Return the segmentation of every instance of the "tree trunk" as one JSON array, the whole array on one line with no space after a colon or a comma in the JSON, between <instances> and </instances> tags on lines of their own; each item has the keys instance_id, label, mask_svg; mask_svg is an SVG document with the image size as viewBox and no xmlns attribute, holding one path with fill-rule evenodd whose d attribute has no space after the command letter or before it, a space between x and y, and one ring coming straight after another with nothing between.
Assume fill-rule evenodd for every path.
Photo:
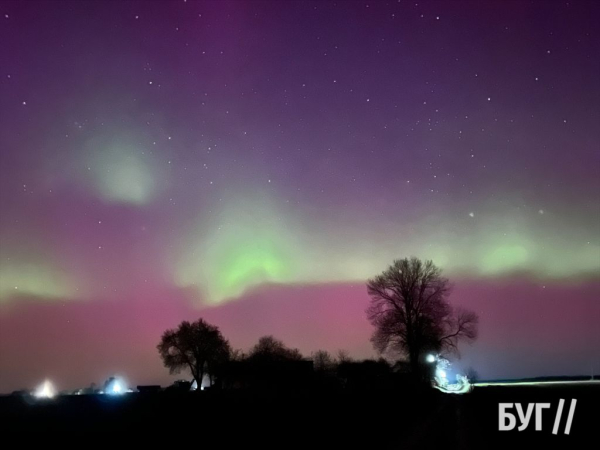
<instances>
[{"instance_id":1,"label":"tree trunk","mask_svg":"<svg viewBox=\"0 0 600 450\"><path fill-rule=\"evenodd\" d=\"M411 349L409 353L409 361L411 369L411 371L416 379L420 379L420 365L418 352L417 352L413 349Z\"/></svg>"}]
</instances>

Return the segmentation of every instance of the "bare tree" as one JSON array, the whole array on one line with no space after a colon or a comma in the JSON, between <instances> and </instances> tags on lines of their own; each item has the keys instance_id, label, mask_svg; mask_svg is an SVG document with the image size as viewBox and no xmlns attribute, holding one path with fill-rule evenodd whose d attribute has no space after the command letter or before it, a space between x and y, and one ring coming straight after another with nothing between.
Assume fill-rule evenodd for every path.
<instances>
[{"instance_id":1,"label":"bare tree","mask_svg":"<svg viewBox=\"0 0 600 450\"><path fill-rule=\"evenodd\" d=\"M448 302L451 287L449 281L441 275L441 270L430 261L423 261L414 257L394 261L384 272L367 282L367 290L372 302L366 312L375 330L372 339L374 346L379 353L396 352L407 356L412 370L416 375L421 373L420 366L426 352L439 352L448 351L457 352L459 340L473 341L477 335L478 316L473 312L460 309L454 310Z\"/></svg>"},{"instance_id":2,"label":"bare tree","mask_svg":"<svg viewBox=\"0 0 600 450\"><path fill-rule=\"evenodd\" d=\"M180 324L177 329L171 329L164 332L160 342L157 347L164 364L169 370L171 374L178 373L183 369L189 369L199 388L205 375L209 375L212 384L212 376L220 365L224 364L230 358L231 350L229 343L224 338L217 327L209 324L202 319L192 323L185 321Z\"/></svg>"},{"instance_id":3,"label":"bare tree","mask_svg":"<svg viewBox=\"0 0 600 450\"><path fill-rule=\"evenodd\" d=\"M314 368L317 372L325 372L329 371L333 368L335 363L333 357L327 351L323 350L318 350L312 354L312 357Z\"/></svg>"},{"instance_id":4,"label":"bare tree","mask_svg":"<svg viewBox=\"0 0 600 450\"><path fill-rule=\"evenodd\" d=\"M338 364L346 362L350 362L353 360L352 359L349 354L346 350L341 349L337 351L336 360Z\"/></svg>"}]
</instances>

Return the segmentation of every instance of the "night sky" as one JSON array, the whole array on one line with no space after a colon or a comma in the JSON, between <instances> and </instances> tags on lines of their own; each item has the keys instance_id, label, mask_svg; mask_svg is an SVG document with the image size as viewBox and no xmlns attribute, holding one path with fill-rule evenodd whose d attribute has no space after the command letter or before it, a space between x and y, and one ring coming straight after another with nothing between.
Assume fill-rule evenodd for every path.
<instances>
[{"instance_id":1,"label":"night sky","mask_svg":"<svg viewBox=\"0 0 600 450\"><path fill-rule=\"evenodd\" d=\"M434 260L455 285L452 303L472 308L480 315L480 339L463 350L458 366L473 367L485 378L600 373L600 3L581 1L335 1L0 1L0 392L33 387L48 377L61 389L82 387L118 374L135 384L170 382L155 347L163 330L200 316L219 326L234 347L246 350L263 335L272 334L308 355L318 349L346 349L354 357L372 357L365 280L385 269L394 259L413 255Z\"/></svg>"}]
</instances>

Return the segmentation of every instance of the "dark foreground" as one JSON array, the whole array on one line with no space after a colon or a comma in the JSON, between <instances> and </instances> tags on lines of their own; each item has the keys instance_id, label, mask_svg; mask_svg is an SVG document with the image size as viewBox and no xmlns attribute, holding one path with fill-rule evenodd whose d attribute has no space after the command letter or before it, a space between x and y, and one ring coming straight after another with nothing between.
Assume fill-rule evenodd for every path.
<instances>
[{"instance_id":1,"label":"dark foreground","mask_svg":"<svg viewBox=\"0 0 600 450\"><path fill-rule=\"evenodd\" d=\"M434 448L438 449L533 448L585 448L597 440L594 432L599 426L600 385L583 384L574 386L530 386L476 387L472 393L464 395L447 395L431 389L341 391L267 392L235 391L186 393L166 392L151 394L136 393L113 397L104 395L86 396L67 396L44 401L15 396L0 397L0 427L2 431L30 437L35 433L44 433L45 438L54 433L92 432L100 435L123 431L141 438L179 436L184 444L186 436L196 436L203 444L216 443L225 446L236 444L310 445L319 448L328 445L335 447L365 445L369 448ZM542 415L542 431L535 431L535 412L526 430L498 431L498 402L521 403L543 402L552 404ZM578 399L570 435L563 434L571 398ZM552 433L558 403L561 398L566 400L558 435Z\"/></svg>"}]
</instances>

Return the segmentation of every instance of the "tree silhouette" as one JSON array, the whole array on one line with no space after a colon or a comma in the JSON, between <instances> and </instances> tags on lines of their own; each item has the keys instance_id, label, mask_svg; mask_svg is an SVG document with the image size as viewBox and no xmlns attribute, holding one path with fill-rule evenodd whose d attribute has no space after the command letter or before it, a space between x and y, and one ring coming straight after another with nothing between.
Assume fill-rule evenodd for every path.
<instances>
[{"instance_id":1,"label":"tree silhouette","mask_svg":"<svg viewBox=\"0 0 600 450\"><path fill-rule=\"evenodd\" d=\"M335 364L335 360L327 351L323 350L318 350L312 354L312 358L313 362L314 370L318 372L326 372L330 371L334 368Z\"/></svg>"},{"instance_id":2,"label":"tree silhouette","mask_svg":"<svg viewBox=\"0 0 600 450\"><path fill-rule=\"evenodd\" d=\"M441 276L441 270L430 261L423 261L414 257L394 261L384 272L367 282L367 290L372 302L366 312L375 330L372 339L374 346L378 352L399 352L407 357L413 374L420 375L425 352L459 351L457 345L459 340L473 341L477 335L478 317L474 312L462 309L453 309L447 300L451 290L449 280Z\"/></svg>"},{"instance_id":3,"label":"tree silhouette","mask_svg":"<svg viewBox=\"0 0 600 450\"><path fill-rule=\"evenodd\" d=\"M231 349L229 344L217 327L209 324L202 319L192 323L185 321L180 324L177 329L170 329L165 331L157 347L164 364L169 370L171 374L179 373L182 369L189 369L199 388L205 375L209 375L212 385L212 377L225 362L229 360Z\"/></svg>"},{"instance_id":4,"label":"tree silhouette","mask_svg":"<svg viewBox=\"0 0 600 450\"><path fill-rule=\"evenodd\" d=\"M346 350L341 349L337 351L336 359L337 363L351 362L353 360L352 359L349 354Z\"/></svg>"},{"instance_id":5,"label":"tree silhouette","mask_svg":"<svg viewBox=\"0 0 600 450\"><path fill-rule=\"evenodd\" d=\"M466 374L465 374L471 383L475 383L475 382L479 381L479 375L476 369L469 367L466 372Z\"/></svg>"},{"instance_id":6,"label":"tree silhouette","mask_svg":"<svg viewBox=\"0 0 600 450\"><path fill-rule=\"evenodd\" d=\"M285 361L297 361L302 360L302 356L299 350L297 349L288 348L283 342L271 336L264 336L259 339L259 341L251 350L249 354L248 359L252 361L268 362Z\"/></svg>"}]
</instances>

